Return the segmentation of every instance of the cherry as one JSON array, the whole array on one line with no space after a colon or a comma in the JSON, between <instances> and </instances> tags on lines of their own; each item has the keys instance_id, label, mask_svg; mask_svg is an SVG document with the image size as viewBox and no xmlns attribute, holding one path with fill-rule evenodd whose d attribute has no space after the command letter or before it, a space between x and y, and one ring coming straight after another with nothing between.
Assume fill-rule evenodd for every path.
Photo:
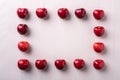
<instances>
[{"instance_id":1,"label":"cherry","mask_svg":"<svg viewBox=\"0 0 120 80\"><path fill-rule=\"evenodd\" d=\"M55 65L57 69L61 70L65 67L66 63L67 62L63 59L59 59L55 61Z\"/></svg>"},{"instance_id":2,"label":"cherry","mask_svg":"<svg viewBox=\"0 0 120 80\"><path fill-rule=\"evenodd\" d=\"M69 13L68 9L66 8L61 8L59 9L58 10L58 14L60 18L64 19L68 17Z\"/></svg>"},{"instance_id":3,"label":"cherry","mask_svg":"<svg viewBox=\"0 0 120 80\"><path fill-rule=\"evenodd\" d=\"M75 12L76 17L81 18L85 17L86 13L86 10L83 8L79 8L81 9L76 9Z\"/></svg>"},{"instance_id":4,"label":"cherry","mask_svg":"<svg viewBox=\"0 0 120 80\"><path fill-rule=\"evenodd\" d=\"M17 15L21 18L25 18L28 14L28 9L26 8L18 8L17 11Z\"/></svg>"},{"instance_id":5,"label":"cherry","mask_svg":"<svg viewBox=\"0 0 120 80\"><path fill-rule=\"evenodd\" d=\"M95 42L93 45L93 49L97 52L99 53L103 51L104 49L104 43L100 42Z\"/></svg>"},{"instance_id":6,"label":"cherry","mask_svg":"<svg viewBox=\"0 0 120 80\"><path fill-rule=\"evenodd\" d=\"M104 15L104 11L99 9L97 9L93 11L93 15L95 19L99 20L102 19Z\"/></svg>"},{"instance_id":7,"label":"cherry","mask_svg":"<svg viewBox=\"0 0 120 80\"><path fill-rule=\"evenodd\" d=\"M103 68L104 66L104 61L102 59L98 59L94 61L93 64L94 68L99 70Z\"/></svg>"},{"instance_id":8,"label":"cherry","mask_svg":"<svg viewBox=\"0 0 120 80\"><path fill-rule=\"evenodd\" d=\"M26 41L22 41L18 43L18 46L19 50L24 52L28 51L28 50L30 47L29 43Z\"/></svg>"},{"instance_id":9,"label":"cherry","mask_svg":"<svg viewBox=\"0 0 120 80\"><path fill-rule=\"evenodd\" d=\"M28 68L30 64L28 60L26 59L20 59L17 64L19 69L24 70L28 69Z\"/></svg>"},{"instance_id":10,"label":"cherry","mask_svg":"<svg viewBox=\"0 0 120 80\"><path fill-rule=\"evenodd\" d=\"M36 11L36 15L40 18L45 18L47 15L47 9L45 8L38 8Z\"/></svg>"},{"instance_id":11,"label":"cherry","mask_svg":"<svg viewBox=\"0 0 120 80\"><path fill-rule=\"evenodd\" d=\"M17 27L17 31L22 35L26 34L28 31L28 26L25 24L19 24Z\"/></svg>"},{"instance_id":12,"label":"cherry","mask_svg":"<svg viewBox=\"0 0 120 80\"><path fill-rule=\"evenodd\" d=\"M47 64L46 60L44 59L42 60L36 60L35 64L36 68L41 69L41 70L46 68Z\"/></svg>"},{"instance_id":13,"label":"cherry","mask_svg":"<svg viewBox=\"0 0 120 80\"><path fill-rule=\"evenodd\" d=\"M82 69L84 67L85 63L83 59L75 59L73 63L75 68L78 69Z\"/></svg>"},{"instance_id":14,"label":"cherry","mask_svg":"<svg viewBox=\"0 0 120 80\"><path fill-rule=\"evenodd\" d=\"M105 31L105 30L103 26L96 26L95 28L94 26L94 31L95 35L99 37L103 35Z\"/></svg>"}]
</instances>

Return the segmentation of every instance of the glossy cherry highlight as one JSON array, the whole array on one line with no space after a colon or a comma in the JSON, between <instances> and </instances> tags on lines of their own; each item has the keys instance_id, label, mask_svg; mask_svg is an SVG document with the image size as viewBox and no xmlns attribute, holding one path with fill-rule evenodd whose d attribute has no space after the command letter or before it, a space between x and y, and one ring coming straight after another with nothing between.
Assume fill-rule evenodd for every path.
<instances>
[{"instance_id":1,"label":"glossy cherry highlight","mask_svg":"<svg viewBox=\"0 0 120 80\"><path fill-rule=\"evenodd\" d=\"M65 68L66 62L64 59L59 59L55 61L55 65L57 69L61 70Z\"/></svg>"},{"instance_id":2,"label":"glossy cherry highlight","mask_svg":"<svg viewBox=\"0 0 120 80\"><path fill-rule=\"evenodd\" d=\"M100 42L96 42L93 44L93 48L96 52L101 53L104 49L104 43Z\"/></svg>"},{"instance_id":3,"label":"glossy cherry highlight","mask_svg":"<svg viewBox=\"0 0 120 80\"><path fill-rule=\"evenodd\" d=\"M28 14L28 9L26 8L18 8L17 10L17 14L19 18L26 18Z\"/></svg>"},{"instance_id":4,"label":"glossy cherry highlight","mask_svg":"<svg viewBox=\"0 0 120 80\"><path fill-rule=\"evenodd\" d=\"M48 13L46 8L37 8L36 13L36 15L40 18L45 18L47 16L47 12Z\"/></svg>"},{"instance_id":5,"label":"glossy cherry highlight","mask_svg":"<svg viewBox=\"0 0 120 80\"><path fill-rule=\"evenodd\" d=\"M82 69L85 65L85 63L83 59L75 59L73 63L75 68L78 69Z\"/></svg>"},{"instance_id":6,"label":"glossy cherry highlight","mask_svg":"<svg viewBox=\"0 0 120 80\"><path fill-rule=\"evenodd\" d=\"M99 70L103 68L104 66L104 61L102 59L98 59L94 61L93 64L94 68Z\"/></svg>"},{"instance_id":7,"label":"glossy cherry highlight","mask_svg":"<svg viewBox=\"0 0 120 80\"><path fill-rule=\"evenodd\" d=\"M41 70L45 69L47 65L47 61L45 59L41 60L40 59L36 60L35 64L36 68Z\"/></svg>"},{"instance_id":8,"label":"glossy cherry highlight","mask_svg":"<svg viewBox=\"0 0 120 80\"><path fill-rule=\"evenodd\" d=\"M28 31L28 26L25 24L19 24L17 27L17 31L22 35L26 34Z\"/></svg>"},{"instance_id":9,"label":"glossy cherry highlight","mask_svg":"<svg viewBox=\"0 0 120 80\"><path fill-rule=\"evenodd\" d=\"M76 9L75 12L76 17L81 18L85 17L86 13L86 10L83 8L78 8L80 9Z\"/></svg>"},{"instance_id":10,"label":"glossy cherry highlight","mask_svg":"<svg viewBox=\"0 0 120 80\"><path fill-rule=\"evenodd\" d=\"M20 59L17 64L19 69L24 70L28 69L30 65L29 60L25 59Z\"/></svg>"},{"instance_id":11,"label":"glossy cherry highlight","mask_svg":"<svg viewBox=\"0 0 120 80\"><path fill-rule=\"evenodd\" d=\"M100 9L96 9L93 11L93 15L96 20L101 20L104 16L104 11Z\"/></svg>"},{"instance_id":12,"label":"glossy cherry highlight","mask_svg":"<svg viewBox=\"0 0 120 80\"><path fill-rule=\"evenodd\" d=\"M22 41L18 43L18 49L21 51L25 52L29 50L30 46L28 42L26 41Z\"/></svg>"},{"instance_id":13,"label":"glossy cherry highlight","mask_svg":"<svg viewBox=\"0 0 120 80\"><path fill-rule=\"evenodd\" d=\"M103 26L98 26L94 27L94 31L93 29L95 35L99 37L100 37L104 34L105 30Z\"/></svg>"},{"instance_id":14,"label":"glossy cherry highlight","mask_svg":"<svg viewBox=\"0 0 120 80\"><path fill-rule=\"evenodd\" d=\"M60 8L58 11L58 16L63 19L67 18L69 14L69 12L67 8Z\"/></svg>"}]
</instances>

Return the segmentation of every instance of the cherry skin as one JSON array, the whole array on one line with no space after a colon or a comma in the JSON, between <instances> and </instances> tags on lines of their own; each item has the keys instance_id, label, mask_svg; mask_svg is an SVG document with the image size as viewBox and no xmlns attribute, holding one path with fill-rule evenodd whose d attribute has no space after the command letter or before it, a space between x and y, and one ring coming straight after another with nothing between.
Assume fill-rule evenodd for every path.
<instances>
[{"instance_id":1,"label":"cherry skin","mask_svg":"<svg viewBox=\"0 0 120 80\"><path fill-rule=\"evenodd\" d=\"M99 37L103 35L105 31L105 30L103 26L96 26L95 28L94 26L94 31L95 35Z\"/></svg>"},{"instance_id":2,"label":"cherry skin","mask_svg":"<svg viewBox=\"0 0 120 80\"><path fill-rule=\"evenodd\" d=\"M30 64L28 60L26 59L20 59L17 64L19 69L24 70L28 69L28 68Z\"/></svg>"},{"instance_id":3,"label":"cherry skin","mask_svg":"<svg viewBox=\"0 0 120 80\"><path fill-rule=\"evenodd\" d=\"M94 68L99 70L103 68L104 66L104 61L102 59L98 59L94 61L93 64Z\"/></svg>"},{"instance_id":4,"label":"cherry skin","mask_svg":"<svg viewBox=\"0 0 120 80\"><path fill-rule=\"evenodd\" d=\"M17 10L17 14L19 18L25 18L28 14L28 9L26 8L18 8Z\"/></svg>"},{"instance_id":5,"label":"cherry skin","mask_svg":"<svg viewBox=\"0 0 120 80\"><path fill-rule=\"evenodd\" d=\"M46 68L47 64L46 60L44 59L42 60L36 60L35 64L36 68L42 70Z\"/></svg>"},{"instance_id":6,"label":"cherry skin","mask_svg":"<svg viewBox=\"0 0 120 80\"><path fill-rule=\"evenodd\" d=\"M40 18L45 18L47 15L47 9L45 8L38 8L36 11L36 15Z\"/></svg>"},{"instance_id":7,"label":"cherry skin","mask_svg":"<svg viewBox=\"0 0 120 80\"><path fill-rule=\"evenodd\" d=\"M60 59L55 61L55 65L57 69L61 70L65 67L66 63L67 62L63 59Z\"/></svg>"},{"instance_id":8,"label":"cherry skin","mask_svg":"<svg viewBox=\"0 0 120 80\"><path fill-rule=\"evenodd\" d=\"M101 53L104 49L104 43L100 42L96 42L93 44L93 48L96 52Z\"/></svg>"},{"instance_id":9,"label":"cherry skin","mask_svg":"<svg viewBox=\"0 0 120 80\"><path fill-rule=\"evenodd\" d=\"M84 67L85 63L83 59L75 59L73 63L74 63L74 67L77 69L82 69Z\"/></svg>"},{"instance_id":10,"label":"cherry skin","mask_svg":"<svg viewBox=\"0 0 120 80\"><path fill-rule=\"evenodd\" d=\"M24 52L28 51L28 50L30 47L29 43L26 41L22 41L18 43L18 46L19 50Z\"/></svg>"},{"instance_id":11,"label":"cherry skin","mask_svg":"<svg viewBox=\"0 0 120 80\"><path fill-rule=\"evenodd\" d=\"M68 17L69 13L68 9L66 8L61 8L59 9L58 10L58 14L60 18L64 19Z\"/></svg>"},{"instance_id":12,"label":"cherry skin","mask_svg":"<svg viewBox=\"0 0 120 80\"><path fill-rule=\"evenodd\" d=\"M28 26L25 24L19 24L17 27L17 31L22 35L26 34L28 31Z\"/></svg>"},{"instance_id":13,"label":"cherry skin","mask_svg":"<svg viewBox=\"0 0 120 80\"><path fill-rule=\"evenodd\" d=\"M75 12L76 17L81 18L85 17L86 13L86 10L83 8L79 8L81 9L76 9Z\"/></svg>"},{"instance_id":14,"label":"cherry skin","mask_svg":"<svg viewBox=\"0 0 120 80\"><path fill-rule=\"evenodd\" d=\"M93 15L96 20L99 20L103 18L104 16L104 11L99 9L97 9L93 11Z\"/></svg>"}]
</instances>

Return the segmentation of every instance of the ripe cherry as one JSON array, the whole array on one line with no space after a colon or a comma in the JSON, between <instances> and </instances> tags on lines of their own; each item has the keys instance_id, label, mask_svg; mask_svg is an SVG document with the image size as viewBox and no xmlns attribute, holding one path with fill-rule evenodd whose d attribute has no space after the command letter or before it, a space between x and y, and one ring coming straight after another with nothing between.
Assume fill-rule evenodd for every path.
<instances>
[{"instance_id":1,"label":"ripe cherry","mask_svg":"<svg viewBox=\"0 0 120 80\"><path fill-rule=\"evenodd\" d=\"M28 26L25 24L19 24L17 27L17 31L22 35L26 34L28 31Z\"/></svg>"},{"instance_id":2,"label":"ripe cherry","mask_svg":"<svg viewBox=\"0 0 120 80\"><path fill-rule=\"evenodd\" d=\"M18 46L19 50L24 52L28 51L28 50L30 47L29 43L26 41L22 41L18 43Z\"/></svg>"},{"instance_id":3,"label":"ripe cherry","mask_svg":"<svg viewBox=\"0 0 120 80\"><path fill-rule=\"evenodd\" d=\"M75 59L73 63L75 68L78 69L82 69L84 67L85 63L83 59Z\"/></svg>"},{"instance_id":4,"label":"ripe cherry","mask_svg":"<svg viewBox=\"0 0 120 80\"><path fill-rule=\"evenodd\" d=\"M47 15L47 9L45 8L38 8L36 11L36 15L40 18L45 18Z\"/></svg>"},{"instance_id":5,"label":"ripe cherry","mask_svg":"<svg viewBox=\"0 0 120 80\"><path fill-rule=\"evenodd\" d=\"M93 45L93 49L97 52L99 53L103 51L104 49L104 43L100 42L95 42Z\"/></svg>"},{"instance_id":6,"label":"ripe cherry","mask_svg":"<svg viewBox=\"0 0 120 80\"><path fill-rule=\"evenodd\" d=\"M44 59L42 60L36 60L35 64L36 68L40 69L41 70L46 68L47 64L46 60Z\"/></svg>"},{"instance_id":7,"label":"ripe cherry","mask_svg":"<svg viewBox=\"0 0 120 80\"><path fill-rule=\"evenodd\" d=\"M61 8L58 10L58 14L60 18L64 19L68 17L69 13L68 9L66 8Z\"/></svg>"},{"instance_id":8,"label":"ripe cherry","mask_svg":"<svg viewBox=\"0 0 120 80\"><path fill-rule=\"evenodd\" d=\"M93 64L94 68L99 70L103 68L104 66L104 61L102 59L98 59L94 61Z\"/></svg>"},{"instance_id":9,"label":"ripe cherry","mask_svg":"<svg viewBox=\"0 0 120 80\"><path fill-rule=\"evenodd\" d=\"M17 15L21 18L26 18L26 17L28 14L28 9L26 8L18 8L17 11Z\"/></svg>"},{"instance_id":10,"label":"ripe cherry","mask_svg":"<svg viewBox=\"0 0 120 80\"><path fill-rule=\"evenodd\" d=\"M104 16L104 11L99 9L97 9L93 11L93 15L95 19L99 20L103 18Z\"/></svg>"},{"instance_id":11,"label":"ripe cherry","mask_svg":"<svg viewBox=\"0 0 120 80\"><path fill-rule=\"evenodd\" d=\"M105 30L103 26L96 26L95 28L94 26L94 31L95 35L99 37L103 35L105 31Z\"/></svg>"},{"instance_id":12,"label":"ripe cherry","mask_svg":"<svg viewBox=\"0 0 120 80\"><path fill-rule=\"evenodd\" d=\"M66 63L67 62L63 59L60 59L55 61L55 65L57 69L61 70L65 67Z\"/></svg>"},{"instance_id":13,"label":"ripe cherry","mask_svg":"<svg viewBox=\"0 0 120 80\"><path fill-rule=\"evenodd\" d=\"M81 9L76 9L75 12L76 17L81 18L85 17L86 13L86 10L83 8L79 8Z\"/></svg>"},{"instance_id":14,"label":"ripe cherry","mask_svg":"<svg viewBox=\"0 0 120 80\"><path fill-rule=\"evenodd\" d=\"M17 64L19 69L24 70L28 69L28 68L30 64L28 60L26 59L20 59Z\"/></svg>"}]
</instances>

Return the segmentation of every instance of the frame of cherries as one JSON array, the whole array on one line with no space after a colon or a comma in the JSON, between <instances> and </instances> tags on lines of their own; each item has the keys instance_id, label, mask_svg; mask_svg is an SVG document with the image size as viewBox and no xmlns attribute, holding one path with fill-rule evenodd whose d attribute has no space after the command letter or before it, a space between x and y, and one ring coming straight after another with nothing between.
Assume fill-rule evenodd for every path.
<instances>
[{"instance_id":1,"label":"frame of cherries","mask_svg":"<svg viewBox=\"0 0 120 80\"><path fill-rule=\"evenodd\" d=\"M17 64L19 69L23 70L27 70L30 66L30 63L28 59L21 59L19 60L18 60ZM35 65L37 69L43 70L46 69L47 65L47 60L45 59L39 59L35 61ZM18 49L23 52L27 52L30 48L30 45L28 41L22 41L18 42ZM37 8L36 11L36 16L39 18L43 19L47 17L48 13L47 9L45 8ZM28 9L26 8L18 8L17 10L17 14L19 18L23 19L27 18L27 17L29 13ZM66 8L61 8L59 9L58 9L57 13L60 18L63 19L67 19L69 16L69 10ZM99 53L103 52L105 47L103 42L96 42L93 44L93 48L95 52ZM19 34L23 35L27 34L29 29L27 25L28 24L20 24L17 26L17 30ZM95 9L93 12L93 16L96 20L100 20L103 19L104 15L104 10L99 9ZM103 69L105 63L104 60L100 59L97 59L93 61L93 64L94 68L98 70ZM58 59L54 61L54 63L57 69L62 70L65 68L66 64L66 60L62 59ZM103 26L95 26L93 30L94 34L99 37L103 36L105 32L105 30ZM83 8L79 8L75 10L74 13L77 18L82 19L86 16L86 10ZM85 66L85 62L84 60L80 58L81 59L75 59L73 62L74 67L77 69L81 69Z\"/></svg>"}]
</instances>

